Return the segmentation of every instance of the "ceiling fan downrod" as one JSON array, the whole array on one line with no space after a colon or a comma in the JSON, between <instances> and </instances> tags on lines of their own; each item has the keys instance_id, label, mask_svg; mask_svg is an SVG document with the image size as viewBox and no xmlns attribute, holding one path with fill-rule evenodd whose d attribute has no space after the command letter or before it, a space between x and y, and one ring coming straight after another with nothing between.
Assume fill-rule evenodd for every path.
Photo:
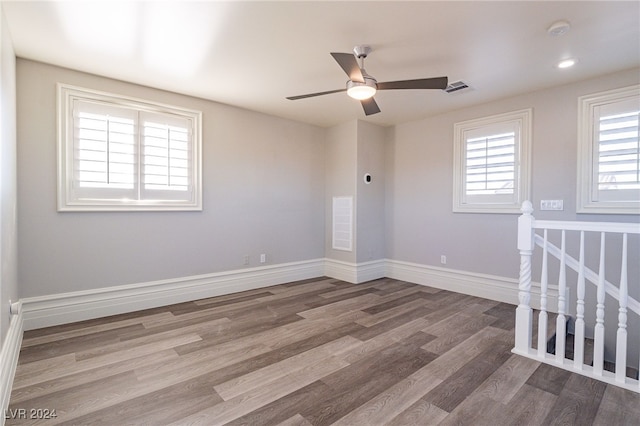
<instances>
[{"instance_id":1,"label":"ceiling fan downrod","mask_svg":"<svg viewBox=\"0 0 640 426\"><path fill-rule=\"evenodd\" d=\"M353 51L356 58L360 59L360 68L364 70L364 60L372 50L370 46L366 45L359 45L354 47Z\"/></svg>"}]
</instances>

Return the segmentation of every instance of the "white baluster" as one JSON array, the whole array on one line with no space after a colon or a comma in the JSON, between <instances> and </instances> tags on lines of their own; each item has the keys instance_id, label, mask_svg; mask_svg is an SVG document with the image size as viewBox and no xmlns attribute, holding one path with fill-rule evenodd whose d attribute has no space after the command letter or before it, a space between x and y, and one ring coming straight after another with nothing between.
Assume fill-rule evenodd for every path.
<instances>
[{"instance_id":1,"label":"white baluster","mask_svg":"<svg viewBox=\"0 0 640 426\"><path fill-rule=\"evenodd\" d=\"M547 301L548 279L548 270L547 261L548 253L547 238L548 230L544 229L543 255L542 260L541 283L541 290L540 309L538 325L538 345L537 343L538 356L544 357L546 353L547 333L548 316L547 311Z\"/></svg>"},{"instance_id":2,"label":"white baluster","mask_svg":"<svg viewBox=\"0 0 640 426\"><path fill-rule=\"evenodd\" d=\"M594 346L593 369L595 375L602 375L603 371L604 355L604 323L605 283L605 232L601 232L600 258L597 288L596 322L594 330Z\"/></svg>"},{"instance_id":3,"label":"white baluster","mask_svg":"<svg viewBox=\"0 0 640 426\"><path fill-rule=\"evenodd\" d=\"M562 229L560 264L558 298L558 314L556 324L556 362L563 363L565 356L566 326L566 302L566 248L565 241L566 231Z\"/></svg>"},{"instance_id":4,"label":"white baluster","mask_svg":"<svg viewBox=\"0 0 640 426\"><path fill-rule=\"evenodd\" d=\"M532 310L530 304L531 272L531 259L534 247L534 217L530 214L534 211L531 202L525 201L522 206L523 215L518 218L518 248L521 254L518 299L519 297L519 304L516 310L515 337L515 350L524 353L528 353L531 347L532 333Z\"/></svg>"},{"instance_id":5,"label":"white baluster","mask_svg":"<svg viewBox=\"0 0 640 426\"><path fill-rule=\"evenodd\" d=\"M575 333L574 356L574 368L582 370L584 363L584 346L585 326L584 315L585 309L584 305L585 291L585 274L584 251L584 231L580 231L580 246L579 263L577 285L577 297L576 312Z\"/></svg>"},{"instance_id":6,"label":"white baluster","mask_svg":"<svg viewBox=\"0 0 640 426\"><path fill-rule=\"evenodd\" d=\"M619 293L619 303L618 326L616 340L616 367L615 371L616 381L624 383L626 378L626 363L627 341L627 307L628 295L627 272L627 233L623 234L622 257L621 271Z\"/></svg>"}]
</instances>

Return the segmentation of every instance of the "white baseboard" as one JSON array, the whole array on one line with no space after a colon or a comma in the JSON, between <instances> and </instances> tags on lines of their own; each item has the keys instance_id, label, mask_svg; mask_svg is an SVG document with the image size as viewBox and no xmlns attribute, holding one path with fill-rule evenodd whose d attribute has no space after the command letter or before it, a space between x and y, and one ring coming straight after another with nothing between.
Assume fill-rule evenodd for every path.
<instances>
[{"instance_id":1,"label":"white baseboard","mask_svg":"<svg viewBox=\"0 0 640 426\"><path fill-rule=\"evenodd\" d=\"M518 296L518 280L499 276L475 273L407 262L386 259L386 277L437 288L517 305L519 301ZM548 289L548 304L547 309L552 312L557 312L557 286L550 285ZM540 283L532 283L531 292L531 306L537 310L540 306Z\"/></svg>"},{"instance_id":2,"label":"white baseboard","mask_svg":"<svg viewBox=\"0 0 640 426\"><path fill-rule=\"evenodd\" d=\"M352 283L357 284L385 277L386 263L384 259L377 260L360 263L351 263L325 258L324 275L333 278Z\"/></svg>"},{"instance_id":3,"label":"white baseboard","mask_svg":"<svg viewBox=\"0 0 640 426\"><path fill-rule=\"evenodd\" d=\"M0 352L0 396L2 419L0 424L4 424L4 413L8 411L13 381L15 376L23 335L23 315L21 309L19 308L20 302L18 302L18 308L16 314L11 315L10 324Z\"/></svg>"},{"instance_id":4,"label":"white baseboard","mask_svg":"<svg viewBox=\"0 0 640 426\"><path fill-rule=\"evenodd\" d=\"M513 304L518 304L518 283L516 279L449 269L407 262L384 259L355 264L331 259L316 259L305 261L266 266L201 275L90 290L21 299L24 330L28 330L113 315L254 289L300 280L325 276L353 283L359 283L386 277ZM557 306L557 288L549 286L548 311L555 311ZM535 308L539 308L540 285L533 283L531 305Z\"/></svg>"},{"instance_id":5,"label":"white baseboard","mask_svg":"<svg viewBox=\"0 0 640 426\"><path fill-rule=\"evenodd\" d=\"M24 322L24 330L28 330L102 317L151 308L238 292L300 280L324 276L324 259L313 260L273 265L201 275L90 290L27 298L22 299Z\"/></svg>"}]
</instances>

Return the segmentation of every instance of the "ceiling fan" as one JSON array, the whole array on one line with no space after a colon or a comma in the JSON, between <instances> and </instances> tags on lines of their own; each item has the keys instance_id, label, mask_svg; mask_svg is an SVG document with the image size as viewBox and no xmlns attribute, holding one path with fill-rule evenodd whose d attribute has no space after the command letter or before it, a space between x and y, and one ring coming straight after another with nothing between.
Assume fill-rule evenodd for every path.
<instances>
[{"instance_id":1,"label":"ceiling fan","mask_svg":"<svg viewBox=\"0 0 640 426\"><path fill-rule=\"evenodd\" d=\"M349 53L331 53L332 56L349 77L345 89L340 89L308 94L288 97L289 100L295 100L341 92L346 91L348 95L360 101L367 116L381 112L373 97L378 90L417 89L439 89L443 90L447 87L448 81L448 77L441 77L385 82L378 83L376 79L367 73L364 67L364 60L371 51L370 46L364 45L360 45L353 48L353 54ZM359 66L356 57L361 60Z\"/></svg>"}]
</instances>

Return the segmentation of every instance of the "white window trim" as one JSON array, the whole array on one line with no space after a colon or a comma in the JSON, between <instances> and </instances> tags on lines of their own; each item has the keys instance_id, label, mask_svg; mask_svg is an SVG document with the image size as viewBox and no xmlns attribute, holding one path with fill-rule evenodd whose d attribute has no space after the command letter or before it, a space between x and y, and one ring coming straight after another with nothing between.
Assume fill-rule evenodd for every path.
<instances>
[{"instance_id":1,"label":"white window trim","mask_svg":"<svg viewBox=\"0 0 640 426\"><path fill-rule=\"evenodd\" d=\"M57 112L57 161L58 211L202 211L202 112L146 100L58 83L57 88L58 107ZM166 113L187 118L193 122L193 157L191 164L193 175L193 189L191 199L175 201L169 200L132 200L102 199L94 200L74 198L72 189L73 181L73 119L71 108L74 99L103 101L118 106L128 107L143 111L158 113Z\"/></svg>"},{"instance_id":2,"label":"white window trim","mask_svg":"<svg viewBox=\"0 0 640 426\"><path fill-rule=\"evenodd\" d=\"M456 123L454 127L453 180L453 212L470 213L499 213L520 214L522 202L530 198L530 168L532 129L532 108ZM464 195L465 167L465 133L482 127L496 125L515 122L519 127L520 139L517 143L518 147L516 154L515 196L512 202L488 203L466 203Z\"/></svg>"},{"instance_id":3,"label":"white window trim","mask_svg":"<svg viewBox=\"0 0 640 426\"><path fill-rule=\"evenodd\" d=\"M596 183L594 177L594 129L593 120L595 107L640 97L640 84L627 87L578 97L578 160L577 169L578 173L577 180L577 213L614 214L640 214L640 201L598 201L593 198L593 187Z\"/></svg>"}]
</instances>

